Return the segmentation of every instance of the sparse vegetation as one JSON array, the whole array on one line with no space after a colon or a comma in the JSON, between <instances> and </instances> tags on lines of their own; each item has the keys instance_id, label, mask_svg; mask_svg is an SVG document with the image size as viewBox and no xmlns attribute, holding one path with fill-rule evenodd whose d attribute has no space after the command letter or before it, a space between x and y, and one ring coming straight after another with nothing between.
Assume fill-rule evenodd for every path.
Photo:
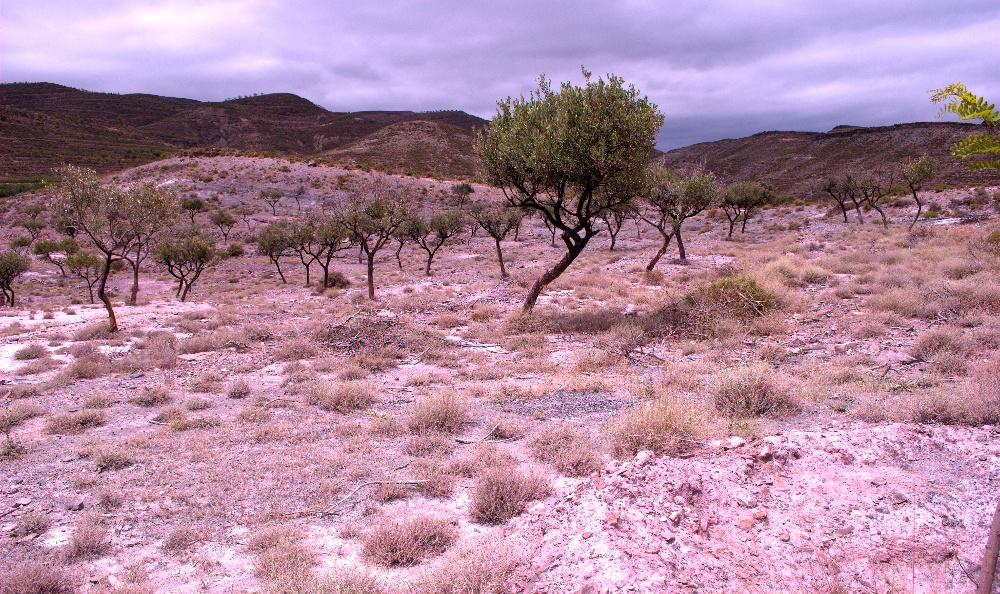
<instances>
[{"instance_id":1,"label":"sparse vegetation","mask_svg":"<svg viewBox=\"0 0 1000 594\"><path fill-rule=\"evenodd\" d=\"M363 537L363 550L365 557L375 563L389 567L414 565L429 558L444 553L454 542L457 536L455 528L445 520L424 515L419 515L401 520L386 520L374 528L371 533Z\"/></svg>"}]
</instances>

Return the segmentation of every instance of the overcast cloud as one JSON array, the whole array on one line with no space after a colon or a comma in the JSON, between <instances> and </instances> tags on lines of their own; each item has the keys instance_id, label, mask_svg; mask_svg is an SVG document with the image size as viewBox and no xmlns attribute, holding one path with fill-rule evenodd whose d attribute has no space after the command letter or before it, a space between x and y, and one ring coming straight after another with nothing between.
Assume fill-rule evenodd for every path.
<instances>
[{"instance_id":1,"label":"overcast cloud","mask_svg":"<svg viewBox=\"0 0 1000 594\"><path fill-rule=\"evenodd\" d=\"M541 72L553 80L581 82L581 64L598 74L614 72L634 84L660 106L667 119L658 144L664 149L769 130L827 130L837 124L873 125L934 119L936 112L925 91L960 80L989 98L1000 99L1000 4L997 0L745 1L498 2L440 1L350 2L310 0L4 0L0 6L0 81L49 81L95 91L152 93L214 101L254 93L294 92L334 111L460 109L489 119L498 99L532 90Z\"/></svg>"}]
</instances>

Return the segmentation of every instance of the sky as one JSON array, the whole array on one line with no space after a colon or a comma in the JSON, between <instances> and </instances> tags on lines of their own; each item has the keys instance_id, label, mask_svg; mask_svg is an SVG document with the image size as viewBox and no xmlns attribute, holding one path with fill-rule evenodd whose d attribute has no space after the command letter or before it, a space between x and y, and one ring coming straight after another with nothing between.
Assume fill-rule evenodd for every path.
<instances>
[{"instance_id":1,"label":"sky","mask_svg":"<svg viewBox=\"0 0 1000 594\"><path fill-rule=\"evenodd\" d=\"M621 76L657 104L667 119L657 139L661 150L771 130L825 131L839 124L875 125L934 120L939 109L929 102L928 90L961 80L975 93L1000 101L1000 0L746 0L496 1L185 0L0 0L0 82L52 82L89 90L121 93L140 92L213 101L255 93L292 92L334 111L459 109L490 119L499 100L534 90L539 76L582 84L581 68Z\"/></svg>"}]
</instances>

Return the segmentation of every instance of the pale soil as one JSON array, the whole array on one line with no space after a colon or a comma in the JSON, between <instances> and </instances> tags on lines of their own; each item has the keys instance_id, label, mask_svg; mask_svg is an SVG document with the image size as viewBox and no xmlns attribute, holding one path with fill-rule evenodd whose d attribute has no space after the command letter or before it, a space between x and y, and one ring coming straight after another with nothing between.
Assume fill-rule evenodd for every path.
<instances>
[{"instance_id":1,"label":"pale soil","mask_svg":"<svg viewBox=\"0 0 1000 594\"><path fill-rule=\"evenodd\" d=\"M691 265L662 260L663 281L643 277L642 268L657 246L653 232L627 224L613 253L601 236L540 300L537 316L519 329L511 320L530 281L561 254L537 220L526 224L519 241L503 243L513 281L499 283L492 242L482 236L443 247L430 279L422 275L422 252L404 248L402 272L387 246L376 271L379 300L364 315L402 332L405 349L395 366L365 376L378 395L373 407L347 414L322 411L285 385L297 358L282 349L297 341L311 347L301 362L307 374L335 383L357 363L350 348L317 341L317 330L346 320L362 306L363 268L349 252L334 262L353 287L320 295L306 287L299 262L286 259L288 285L282 285L267 260L249 255L222 263L196 284L186 304L173 300L173 284L149 263L137 307L116 306L123 335L96 343L111 360L121 360L149 331L169 331L181 340L240 330L206 353L179 354L176 367L76 380L23 400L47 411L11 430L26 454L0 463L0 572L37 558L68 568L81 592L108 591L140 573L157 592L254 592L261 588L249 539L268 525L285 524L300 528L322 571L360 565L398 586L453 561L446 555L413 568L382 569L361 557L358 537L380 519L424 511L456 522L462 543L501 538L525 557L509 586L525 592L972 592L962 568L975 572L1000 479L999 428L873 420L865 405L884 401L887 407L932 391L964 389L967 372L1000 350L1000 312L986 308L919 317L874 308L869 299L892 288L916 292L923 303L947 283L995 283L998 265L971 248L996 222L922 221L928 236L910 241L897 224L887 236L873 225L843 224L823 206L767 210L733 241L724 240L725 222L699 217L685 225ZM707 401L718 371L751 363L766 365L803 399L805 411L792 417L726 425L686 456L612 460L604 425L654 392ZM713 279L727 266L758 275L783 296L786 305L753 329L707 340L660 339L631 361L613 357L614 340L605 327L585 328L598 311L642 315ZM53 267L38 263L21 284L20 305L0 316L0 388L49 381L72 362L73 333L104 316L104 308L78 303L86 300L77 283L61 280ZM422 460L445 466L488 445L551 477L553 493L501 527L485 526L469 519L472 479L459 476L451 498L410 497L380 505L365 487L338 504L366 481L415 479L414 464ZM223 203L253 202L258 225L273 218L257 191L324 180L307 194L303 206L338 196L337 177L348 172L292 163L228 158L197 160L198 173L175 160L136 171L206 197L217 192ZM567 478L531 457L530 437L565 422L592 436L606 469L585 478ZM415 402L444 389L470 398L470 420L458 436L439 436L430 451L419 451L404 426ZM915 360L909 354L921 333L942 325L955 326L977 346L957 355L969 366ZM213 425L182 431L150 422L166 405L147 408L128 402L148 386L166 386L176 406L200 397L209 405L185 414ZM58 556L76 525L94 516L112 531L106 555L65 562ZM70 436L46 433L49 416L78 410L94 394L110 398L106 424ZM58 365L48 372L21 375L13 353L33 342L48 345ZM84 453L95 445L121 447L134 455L135 465L99 473ZM41 535L12 536L20 518L40 511L51 523ZM198 541L176 552L164 551L164 541L177 528L194 528ZM520 438L488 444L462 444L483 439L498 422L515 427ZM780 267L803 271L808 264L827 271L818 283L781 277ZM441 203L450 182L409 181L428 190L426 205ZM245 400L226 397L227 386L236 377L247 379L254 394ZM957 279L939 279L939 265L975 270ZM192 181L213 169L231 171L226 180ZM968 193L951 191L931 196L944 205ZM269 418L240 419L241 411L269 409ZM796 232L764 228L792 222L809 224ZM843 297L835 291L853 283L868 289ZM128 278L115 276L113 291L126 295ZM246 333L264 325L272 335L259 340ZM118 507L98 504L106 493L122 499ZM286 199L278 213L295 213L294 203ZM907 259L919 251L930 263ZM909 208L890 213L904 221Z\"/></svg>"}]
</instances>

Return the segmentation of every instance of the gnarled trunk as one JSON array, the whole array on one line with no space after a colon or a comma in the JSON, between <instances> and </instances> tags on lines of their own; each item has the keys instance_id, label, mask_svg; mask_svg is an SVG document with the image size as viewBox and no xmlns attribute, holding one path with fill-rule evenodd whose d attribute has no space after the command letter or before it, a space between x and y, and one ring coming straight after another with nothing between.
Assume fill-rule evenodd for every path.
<instances>
[{"instance_id":1,"label":"gnarled trunk","mask_svg":"<svg viewBox=\"0 0 1000 594\"><path fill-rule=\"evenodd\" d=\"M661 228L657 227L663 238L663 242L660 248L648 264L646 268L647 271L653 271L658 262L667 251L673 235L672 233L665 233Z\"/></svg>"},{"instance_id":2,"label":"gnarled trunk","mask_svg":"<svg viewBox=\"0 0 1000 594\"><path fill-rule=\"evenodd\" d=\"M105 261L97 287L97 297L104 305L108 313L108 331L113 333L118 331L118 327L116 317L110 299L107 295L105 290L108 277L110 276L112 261L110 256L105 256Z\"/></svg>"},{"instance_id":3,"label":"gnarled trunk","mask_svg":"<svg viewBox=\"0 0 1000 594\"><path fill-rule=\"evenodd\" d=\"M554 267L543 274L536 280L526 297L523 306L523 310L526 314L531 312L542 290L549 284L561 275L581 253L592 236L590 233L582 237L576 236L575 241L571 238L564 234L563 238L567 246L567 253L556 263Z\"/></svg>"}]
</instances>

